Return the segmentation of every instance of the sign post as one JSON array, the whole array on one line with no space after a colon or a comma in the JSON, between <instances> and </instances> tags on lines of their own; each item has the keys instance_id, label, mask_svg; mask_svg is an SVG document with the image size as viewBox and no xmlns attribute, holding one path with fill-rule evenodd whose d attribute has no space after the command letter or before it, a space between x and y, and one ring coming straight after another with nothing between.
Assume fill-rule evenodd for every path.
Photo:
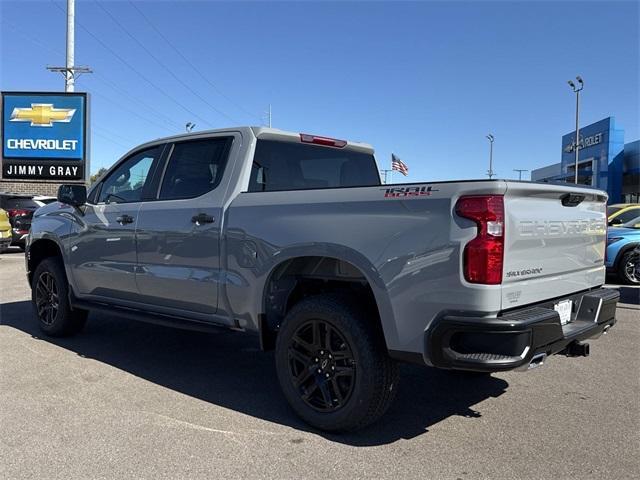
<instances>
[{"instance_id":1,"label":"sign post","mask_svg":"<svg viewBox=\"0 0 640 480\"><path fill-rule=\"evenodd\" d=\"M88 138L87 93L2 92L2 165L1 176L2 180L53 181L71 183L85 183L88 172Z\"/></svg>"}]
</instances>

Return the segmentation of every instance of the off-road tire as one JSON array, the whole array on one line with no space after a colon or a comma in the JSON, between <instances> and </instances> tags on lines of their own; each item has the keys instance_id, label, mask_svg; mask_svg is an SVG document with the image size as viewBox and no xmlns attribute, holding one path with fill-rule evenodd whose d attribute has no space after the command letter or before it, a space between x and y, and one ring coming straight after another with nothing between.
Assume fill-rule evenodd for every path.
<instances>
[{"instance_id":1,"label":"off-road tire","mask_svg":"<svg viewBox=\"0 0 640 480\"><path fill-rule=\"evenodd\" d=\"M57 257L50 257L43 260L36 268L32 278L32 302L35 316L41 329L46 335L59 337L73 335L81 331L86 323L88 311L77 309L72 309L69 302L69 288L68 283L62 262Z\"/></svg>"},{"instance_id":2,"label":"off-road tire","mask_svg":"<svg viewBox=\"0 0 640 480\"><path fill-rule=\"evenodd\" d=\"M376 318L365 310L357 307L353 300L342 294L325 294L306 298L293 306L282 323L277 336L275 356L278 379L285 397L296 414L313 427L330 432L358 430L374 422L385 413L395 397L398 381L398 364L388 356L383 336ZM293 338L310 323L329 325L331 332L328 342L347 347L352 357L349 364L353 367L349 393L335 410L320 411L302 397L315 387L320 390L325 401L325 389L320 389L325 374L320 372L320 363L316 363L318 370L311 366L301 373L313 372L309 380L312 387L296 386L292 362L291 348L299 348L299 344ZM335 349L334 358L345 356L344 350ZM312 355L311 362L318 359ZM333 384L333 392L338 388ZM343 370L347 367L336 367Z\"/></svg>"}]
</instances>

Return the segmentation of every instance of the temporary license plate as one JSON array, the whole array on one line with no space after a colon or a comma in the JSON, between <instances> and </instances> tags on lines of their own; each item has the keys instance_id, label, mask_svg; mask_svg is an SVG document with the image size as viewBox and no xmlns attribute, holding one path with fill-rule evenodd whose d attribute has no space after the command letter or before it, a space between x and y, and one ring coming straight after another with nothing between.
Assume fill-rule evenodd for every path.
<instances>
[{"instance_id":1,"label":"temporary license plate","mask_svg":"<svg viewBox=\"0 0 640 480\"><path fill-rule=\"evenodd\" d=\"M561 325L565 325L571 321L572 305L572 300L565 300L560 302L559 302L554 305L554 310L557 311L560 317Z\"/></svg>"}]
</instances>

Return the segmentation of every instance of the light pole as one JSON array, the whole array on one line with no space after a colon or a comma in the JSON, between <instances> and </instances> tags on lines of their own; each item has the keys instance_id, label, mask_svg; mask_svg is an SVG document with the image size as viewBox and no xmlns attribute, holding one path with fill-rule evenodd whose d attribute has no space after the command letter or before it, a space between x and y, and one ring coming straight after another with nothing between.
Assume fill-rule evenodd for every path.
<instances>
[{"instance_id":1,"label":"light pole","mask_svg":"<svg viewBox=\"0 0 640 480\"><path fill-rule=\"evenodd\" d=\"M526 169L514 169L514 171L519 173L519 181L523 180L522 179L522 172L527 172L530 170Z\"/></svg>"},{"instance_id":2,"label":"light pole","mask_svg":"<svg viewBox=\"0 0 640 480\"><path fill-rule=\"evenodd\" d=\"M489 169L487 173L487 174L491 180L494 175L494 173L492 167L493 146L493 145L495 138L492 134L489 134L485 137L489 140L490 144L490 152L489 165Z\"/></svg>"},{"instance_id":3,"label":"light pole","mask_svg":"<svg viewBox=\"0 0 640 480\"><path fill-rule=\"evenodd\" d=\"M578 75L576 79L579 85L579 87L571 80L568 81L569 86L571 87L576 95L576 104L575 119L576 127L574 148L575 158L575 179L574 183L578 185L578 166L580 145L579 126L579 98L580 92L584 87L584 83L581 77Z\"/></svg>"}]
</instances>

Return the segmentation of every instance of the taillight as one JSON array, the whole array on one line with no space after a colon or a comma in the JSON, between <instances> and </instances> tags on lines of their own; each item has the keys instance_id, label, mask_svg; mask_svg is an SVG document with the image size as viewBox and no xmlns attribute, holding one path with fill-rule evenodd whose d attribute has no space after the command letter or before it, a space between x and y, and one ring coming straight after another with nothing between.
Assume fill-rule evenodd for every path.
<instances>
[{"instance_id":1,"label":"taillight","mask_svg":"<svg viewBox=\"0 0 640 480\"><path fill-rule=\"evenodd\" d=\"M301 142L306 143L318 144L319 145L336 147L337 148L344 148L347 144L346 140L341 140L330 138L301 133L300 136Z\"/></svg>"},{"instance_id":2,"label":"taillight","mask_svg":"<svg viewBox=\"0 0 640 480\"><path fill-rule=\"evenodd\" d=\"M478 228L476 237L465 245L463 256L464 276L469 283L488 284L498 284L502 282L504 247L504 208L503 195L484 195L482 196L463 196L457 201L455 209L457 215L475 221Z\"/></svg>"},{"instance_id":3,"label":"taillight","mask_svg":"<svg viewBox=\"0 0 640 480\"><path fill-rule=\"evenodd\" d=\"M16 217L17 216L27 215L31 212L29 210L19 209L8 209L7 211L10 218Z\"/></svg>"}]
</instances>

